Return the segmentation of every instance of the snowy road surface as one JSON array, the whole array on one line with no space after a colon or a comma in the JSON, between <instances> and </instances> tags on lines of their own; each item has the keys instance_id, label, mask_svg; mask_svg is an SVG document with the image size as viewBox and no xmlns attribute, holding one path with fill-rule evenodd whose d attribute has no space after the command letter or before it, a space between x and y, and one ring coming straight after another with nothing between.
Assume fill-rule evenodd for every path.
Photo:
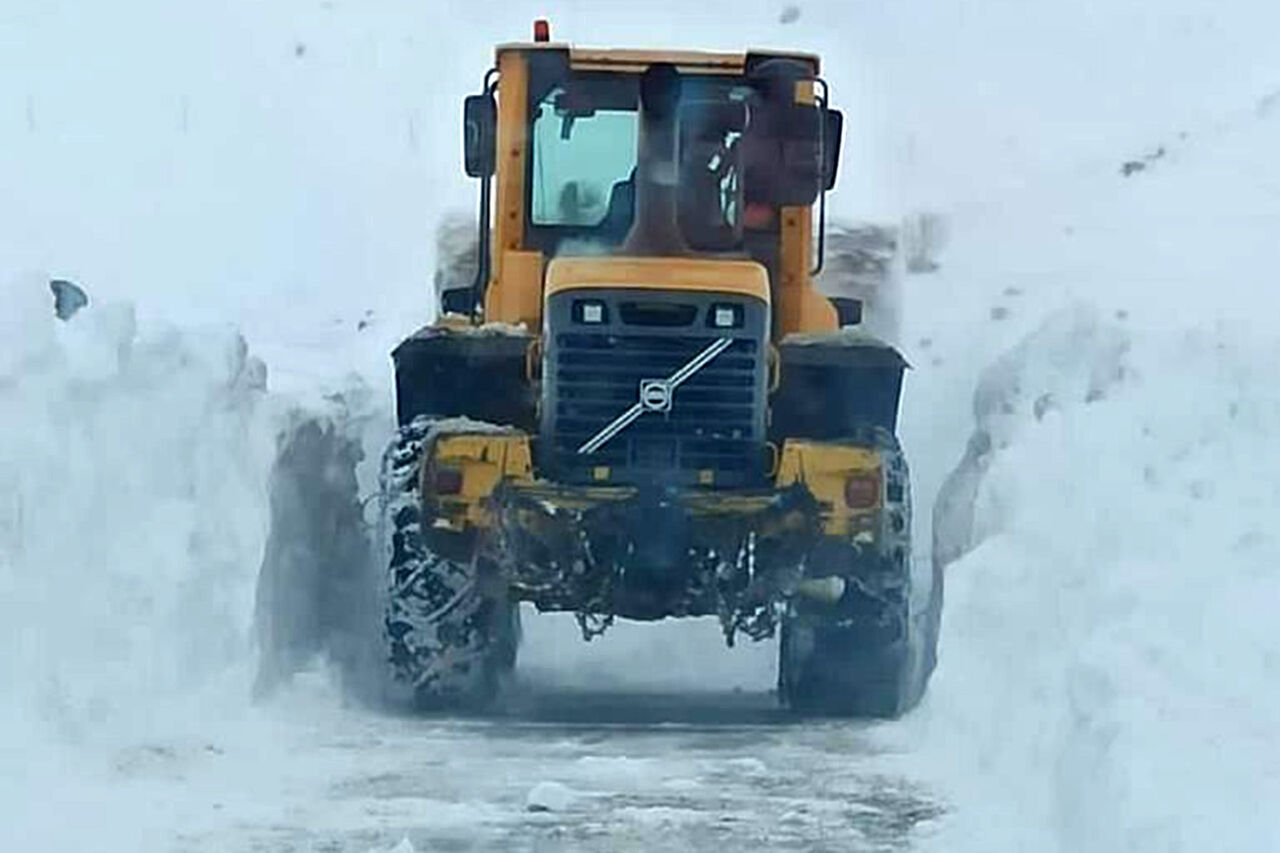
<instances>
[{"instance_id":1,"label":"snowy road surface","mask_svg":"<svg viewBox=\"0 0 1280 853\"><path fill-rule=\"evenodd\" d=\"M891 770L892 761L864 724L833 723L797 724L777 708L772 695L760 693L589 693L568 689L545 689L523 693L505 717L480 720L393 717L358 711L309 712L289 729L281 718L281 742L272 747L293 756L246 788L243 764L254 757L214 743L203 746L188 760L168 751L151 752L134 772L168 777L167 796L183 797L183 786L199 794L209 815L190 814L174 848L183 851L383 851L407 838L416 850L700 850L714 846L727 850L882 851L911 849L916 829L942 813L937 800Z\"/></svg>"}]
</instances>

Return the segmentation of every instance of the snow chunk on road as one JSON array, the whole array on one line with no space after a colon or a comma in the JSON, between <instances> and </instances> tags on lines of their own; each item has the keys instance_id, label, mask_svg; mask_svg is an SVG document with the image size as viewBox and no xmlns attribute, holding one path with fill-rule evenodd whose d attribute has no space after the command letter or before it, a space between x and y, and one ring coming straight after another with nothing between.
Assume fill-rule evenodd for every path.
<instances>
[{"instance_id":1,"label":"snow chunk on road","mask_svg":"<svg viewBox=\"0 0 1280 853\"><path fill-rule=\"evenodd\" d=\"M577 793L563 784L551 781L543 781L534 786L526 796L526 810L533 812L556 812L565 811L577 797Z\"/></svg>"}]
</instances>

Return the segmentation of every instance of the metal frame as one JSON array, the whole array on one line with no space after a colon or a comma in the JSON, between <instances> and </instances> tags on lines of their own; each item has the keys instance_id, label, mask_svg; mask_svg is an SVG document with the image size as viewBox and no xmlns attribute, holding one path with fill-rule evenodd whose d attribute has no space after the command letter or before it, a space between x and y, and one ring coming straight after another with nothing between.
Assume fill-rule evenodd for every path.
<instances>
[{"instance_id":1,"label":"metal frame","mask_svg":"<svg viewBox=\"0 0 1280 853\"><path fill-rule=\"evenodd\" d=\"M825 261L825 236L827 188L826 164L827 160L826 140L830 99L830 86L822 77L814 77L814 83L821 86L823 94L815 99L820 104L821 114L819 141L819 161L821 165L821 176L822 184L819 201L818 240L816 264L810 271L810 276L816 276L822 271Z\"/></svg>"},{"instance_id":2,"label":"metal frame","mask_svg":"<svg viewBox=\"0 0 1280 853\"><path fill-rule=\"evenodd\" d=\"M476 276L471 288L472 300L470 315L471 325L479 325L483 320L483 302L491 267L491 249L490 245L491 225L491 198L493 177L496 172L497 157L495 152L494 167L487 176L479 179L480 186L477 264ZM489 98L493 97L499 74L497 67L493 67L485 73L482 93Z\"/></svg>"}]
</instances>

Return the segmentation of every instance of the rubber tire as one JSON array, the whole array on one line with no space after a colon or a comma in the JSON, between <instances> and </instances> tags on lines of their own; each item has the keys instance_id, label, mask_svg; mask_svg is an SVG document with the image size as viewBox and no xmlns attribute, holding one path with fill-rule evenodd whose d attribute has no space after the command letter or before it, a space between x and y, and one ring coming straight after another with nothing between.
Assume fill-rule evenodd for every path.
<instances>
[{"instance_id":1,"label":"rubber tire","mask_svg":"<svg viewBox=\"0 0 1280 853\"><path fill-rule=\"evenodd\" d=\"M519 642L518 605L510 600L493 567L477 556L476 537L422 535L433 526L431 517L424 513L420 492L420 470L432 421L422 417L400 430L389 451L383 478L384 536L388 553L387 595L383 617L393 700L410 702L417 710L484 709L493 702L506 675L514 668Z\"/></svg>"},{"instance_id":2,"label":"rubber tire","mask_svg":"<svg viewBox=\"0 0 1280 853\"><path fill-rule=\"evenodd\" d=\"M782 700L793 711L802 715L894 718L911 708L919 696L908 626L906 598L881 615L893 626L831 623L793 613L784 618L779 649L779 688Z\"/></svg>"},{"instance_id":3,"label":"rubber tire","mask_svg":"<svg viewBox=\"0 0 1280 853\"><path fill-rule=\"evenodd\" d=\"M862 583L850 583L841 601L831 605L791 605L782 622L779 655L779 696L796 713L809 715L894 718L911 709L920 700L931 667L937 628L930 632L930 608L912 612L911 502L909 476L899 443L891 431L864 425L844 440L874 449L887 457L895 480L903 484L899 495L887 498L885 510L906 520L881 543L882 553L862 557L851 545L833 537L822 540L808 556L815 576L834 575ZM864 586L879 590L875 595L862 592Z\"/></svg>"},{"instance_id":4,"label":"rubber tire","mask_svg":"<svg viewBox=\"0 0 1280 853\"><path fill-rule=\"evenodd\" d=\"M805 606L800 613L794 604L783 619L779 657L779 693L782 701L799 713L841 716L897 717L919 703L934 667L942 602L942 577L935 566L926 601L913 603L914 566L911 554L911 502L909 470L898 439L889 428L859 423L843 426L839 441L876 450L884 458L889 477L884 506L890 521L878 555L865 558L835 538L822 541L809 556L817 575L836 575L861 581L880 590L876 597L861 592L858 584L851 584L842 601L832 606Z\"/></svg>"}]
</instances>

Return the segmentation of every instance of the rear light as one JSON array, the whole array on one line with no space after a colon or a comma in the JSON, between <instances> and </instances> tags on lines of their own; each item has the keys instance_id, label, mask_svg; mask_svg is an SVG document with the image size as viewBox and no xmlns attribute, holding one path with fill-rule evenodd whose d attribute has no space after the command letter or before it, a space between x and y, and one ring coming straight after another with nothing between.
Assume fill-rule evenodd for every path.
<instances>
[{"instance_id":1,"label":"rear light","mask_svg":"<svg viewBox=\"0 0 1280 853\"><path fill-rule=\"evenodd\" d=\"M878 472L852 474L845 483L845 500L850 509L872 509L879 503L881 490L881 480Z\"/></svg>"},{"instance_id":2,"label":"rear light","mask_svg":"<svg viewBox=\"0 0 1280 853\"><path fill-rule=\"evenodd\" d=\"M456 495L462 491L464 477L461 470L445 467L437 467L430 472L428 480L428 488L434 495Z\"/></svg>"},{"instance_id":3,"label":"rear light","mask_svg":"<svg viewBox=\"0 0 1280 853\"><path fill-rule=\"evenodd\" d=\"M534 21L534 41L537 43L545 43L550 41L550 25L548 20L544 19L538 19Z\"/></svg>"}]
</instances>

